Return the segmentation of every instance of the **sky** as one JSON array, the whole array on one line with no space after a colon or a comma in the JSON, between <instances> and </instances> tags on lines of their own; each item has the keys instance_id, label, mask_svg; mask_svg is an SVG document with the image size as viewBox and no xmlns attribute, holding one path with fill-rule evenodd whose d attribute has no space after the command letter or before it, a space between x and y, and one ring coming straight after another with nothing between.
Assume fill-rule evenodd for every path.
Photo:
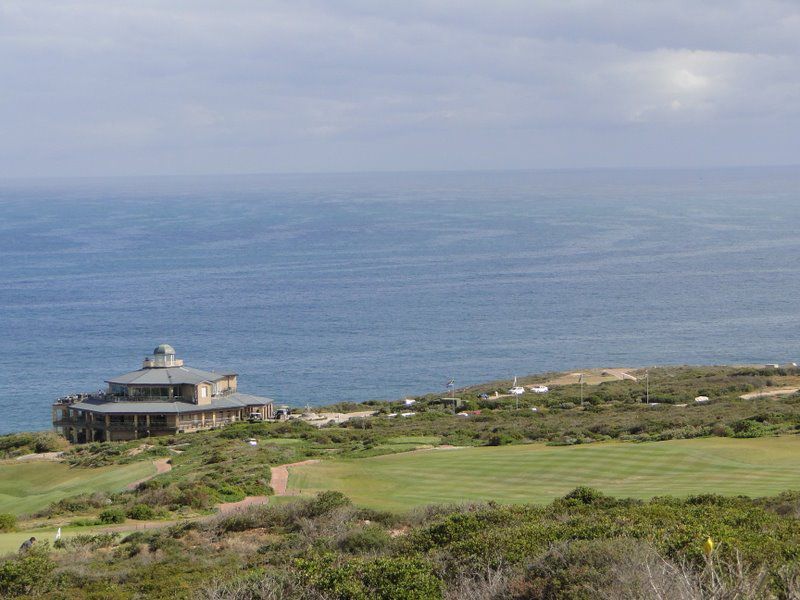
<instances>
[{"instance_id":1,"label":"sky","mask_svg":"<svg viewBox=\"0 0 800 600\"><path fill-rule=\"evenodd\" d=\"M206 1L0 0L0 177L79 176L291 172L731 166L800 164L800 2L772 0L540 0L460 0L383 2L376 0Z\"/></svg>"}]
</instances>

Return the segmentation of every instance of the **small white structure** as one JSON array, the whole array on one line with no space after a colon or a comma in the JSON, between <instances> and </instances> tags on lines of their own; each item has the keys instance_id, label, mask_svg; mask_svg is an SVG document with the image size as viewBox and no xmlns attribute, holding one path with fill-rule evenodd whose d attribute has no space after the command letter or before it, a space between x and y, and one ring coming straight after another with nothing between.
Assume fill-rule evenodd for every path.
<instances>
[{"instance_id":1,"label":"small white structure","mask_svg":"<svg viewBox=\"0 0 800 600\"><path fill-rule=\"evenodd\" d=\"M411 406L415 404L416 402L416 400L414 399L408 398L404 400L404 405L407 406Z\"/></svg>"},{"instance_id":2,"label":"small white structure","mask_svg":"<svg viewBox=\"0 0 800 600\"><path fill-rule=\"evenodd\" d=\"M694 399L694 401L697 403L704 403L709 401L709 397L705 396L699 396Z\"/></svg>"},{"instance_id":3,"label":"small white structure","mask_svg":"<svg viewBox=\"0 0 800 600\"><path fill-rule=\"evenodd\" d=\"M460 417L465 417L465 418L470 416L469 413L465 412L460 412L456 415Z\"/></svg>"},{"instance_id":4,"label":"small white structure","mask_svg":"<svg viewBox=\"0 0 800 600\"><path fill-rule=\"evenodd\" d=\"M247 441L247 443L251 446L256 446L258 445L258 441L254 438L249 438Z\"/></svg>"},{"instance_id":5,"label":"small white structure","mask_svg":"<svg viewBox=\"0 0 800 600\"><path fill-rule=\"evenodd\" d=\"M390 413L386 416L389 418L393 418L397 417L397 413Z\"/></svg>"},{"instance_id":6,"label":"small white structure","mask_svg":"<svg viewBox=\"0 0 800 600\"><path fill-rule=\"evenodd\" d=\"M401 417L411 417L415 415L417 413L413 412L405 412L400 414Z\"/></svg>"},{"instance_id":7,"label":"small white structure","mask_svg":"<svg viewBox=\"0 0 800 600\"><path fill-rule=\"evenodd\" d=\"M534 385L536 386L531 386L529 389L531 392L539 394L543 394L549 392L549 390L548 386L542 385Z\"/></svg>"},{"instance_id":8,"label":"small white structure","mask_svg":"<svg viewBox=\"0 0 800 600\"><path fill-rule=\"evenodd\" d=\"M538 412L538 408L536 407L531 407L531 411L536 412Z\"/></svg>"},{"instance_id":9,"label":"small white structure","mask_svg":"<svg viewBox=\"0 0 800 600\"><path fill-rule=\"evenodd\" d=\"M774 364L767 364L766 363L765 368L772 369L776 369L780 368L780 364L776 364L772 363Z\"/></svg>"}]
</instances>

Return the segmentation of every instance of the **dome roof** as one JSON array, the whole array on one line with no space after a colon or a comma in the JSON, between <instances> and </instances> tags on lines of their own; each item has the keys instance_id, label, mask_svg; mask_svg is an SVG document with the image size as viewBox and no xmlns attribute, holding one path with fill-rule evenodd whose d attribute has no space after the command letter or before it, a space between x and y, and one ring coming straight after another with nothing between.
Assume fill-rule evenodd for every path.
<instances>
[{"instance_id":1,"label":"dome roof","mask_svg":"<svg viewBox=\"0 0 800 600\"><path fill-rule=\"evenodd\" d=\"M154 355L175 355L175 350L171 345L167 344L161 344L155 348L153 352Z\"/></svg>"}]
</instances>

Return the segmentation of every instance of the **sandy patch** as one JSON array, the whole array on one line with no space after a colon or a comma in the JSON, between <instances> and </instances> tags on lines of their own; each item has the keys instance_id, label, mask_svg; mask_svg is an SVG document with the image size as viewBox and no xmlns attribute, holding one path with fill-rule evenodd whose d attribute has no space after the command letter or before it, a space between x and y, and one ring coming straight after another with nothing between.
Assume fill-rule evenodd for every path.
<instances>
[{"instance_id":1,"label":"sandy patch","mask_svg":"<svg viewBox=\"0 0 800 600\"><path fill-rule=\"evenodd\" d=\"M800 388L794 387L783 387L781 388L775 388L765 391L754 392L746 394L740 396L741 399L747 400L785 395L790 395L800 391Z\"/></svg>"},{"instance_id":2,"label":"sandy patch","mask_svg":"<svg viewBox=\"0 0 800 600\"><path fill-rule=\"evenodd\" d=\"M565 374L549 380L544 383L547 385L567 385L578 384L582 374L583 376L583 382L588 385L596 385L606 381L627 380L637 381L636 377L628 373L628 369L624 368L600 368L598 369L588 369L583 371Z\"/></svg>"},{"instance_id":3,"label":"sandy patch","mask_svg":"<svg viewBox=\"0 0 800 600\"><path fill-rule=\"evenodd\" d=\"M65 452L60 451L57 452L34 453L16 457L16 461L48 460L53 461L57 461L61 459L64 453Z\"/></svg>"}]
</instances>

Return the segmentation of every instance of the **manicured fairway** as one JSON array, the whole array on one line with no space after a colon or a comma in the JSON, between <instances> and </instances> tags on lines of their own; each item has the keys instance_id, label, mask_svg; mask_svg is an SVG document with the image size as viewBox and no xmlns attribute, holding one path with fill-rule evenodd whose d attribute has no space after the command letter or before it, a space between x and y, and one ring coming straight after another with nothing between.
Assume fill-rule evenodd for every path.
<instances>
[{"instance_id":1,"label":"manicured fairway","mask_svg":"<svg viewBox=\"0 0 800 600\"><path fill-rule=\"evenodd\" d=\"M492 499L512 503L546 503L580 485L595 487L612 496L644 498L660 495L682 496L710 492L728 495L764 496L789 489L800 489L800 436L749 439L712 438L639 444L614 442L568 447L554 447L537 444L510 446L427 450L362 459L332 460L290 469L289 490L305 493L328 489L341 490L359 504L372 507L398 510L424 504Z\"/></svg>"},{"instance_id":2,"label":"manicured fairway","mask_svg":"<svg viewBox=\"0 0 800 600\"><path fill-rule=\"evenodd\" d=\"M122 466L116 466L93 469L72 468L61 462L29 462L0 463L0 513L24 514L42 509L52 502L68 496L97 491L121 491L127 484L155 473L155 468L149 460Z\"/></svg>"}]
</instances>

